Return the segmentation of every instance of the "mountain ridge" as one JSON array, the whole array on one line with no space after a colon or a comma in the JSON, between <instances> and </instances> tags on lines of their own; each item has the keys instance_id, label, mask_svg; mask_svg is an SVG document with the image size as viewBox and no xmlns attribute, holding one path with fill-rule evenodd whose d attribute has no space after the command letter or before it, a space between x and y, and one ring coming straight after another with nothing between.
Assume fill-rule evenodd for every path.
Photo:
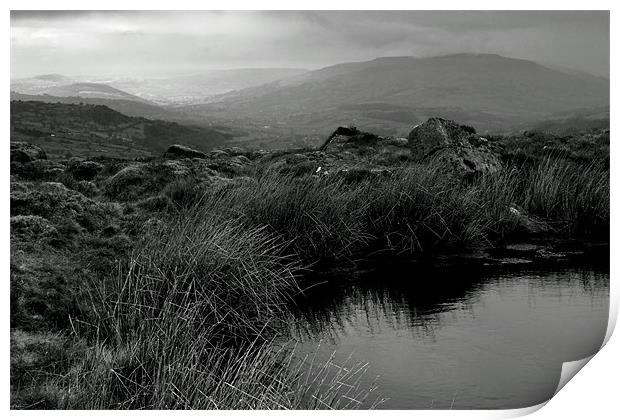
<instances>
[{"instance_id":1,"label":"mountain ridge","mask_svg":"<svg viewBox=\"0 0 620 420\"><path fill-rule=\"evenodd\" d=\"M541 64L528 60L504 57L496 54L473 54L464 53L430 57L381 57L366 61L342 63L266 84L230 92L214 97L206 104L188 110L203 114L254 119L267 126L282 125L299 128L308 132L327 133L332 126L353 123L380 132L394 127L401 134L410 126L434 115L455 119L455 111L463 122L485 129L503 129L543 118L547 115L576 109L605 106L609 104L609 80L591 75L575 75L551 69ZM382 112L396 113L408 109L412 117L408 124L389 126L392 117L384 118L373 111L373 115L349 112L341 113L343 108L367 105L374 103L384 104ZM431 115L423 110L435 110Z\"/></svg>"}]
</instances>

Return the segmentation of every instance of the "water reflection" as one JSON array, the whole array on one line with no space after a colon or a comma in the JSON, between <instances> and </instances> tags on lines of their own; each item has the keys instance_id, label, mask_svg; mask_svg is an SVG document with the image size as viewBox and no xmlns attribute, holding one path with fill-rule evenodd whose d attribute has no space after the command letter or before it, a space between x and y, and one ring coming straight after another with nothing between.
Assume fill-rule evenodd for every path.
<instances>
[{"instance_id":1,"label":"water reflection","mask_svg":"<svg viewBox=\"0 0 620 420\"><path fill-rule=\"evenodd\" d=\"M357 274L355 281L336 281L312 289L292 307L295 321L292 333L300 343L301 349L311 351L320 343L324 355L336 351L344 357L350 355L370 363L370 376L380 375L379 384L384 395L391 397L383 408L513 408L533 405L549 398L557 386L562 362L586 357L599 349L606 330L609 290L607 273L592 269L580 269L513 271L486 271L482 268L426 268L394 265Z\"/></svg>"}]
</instances>

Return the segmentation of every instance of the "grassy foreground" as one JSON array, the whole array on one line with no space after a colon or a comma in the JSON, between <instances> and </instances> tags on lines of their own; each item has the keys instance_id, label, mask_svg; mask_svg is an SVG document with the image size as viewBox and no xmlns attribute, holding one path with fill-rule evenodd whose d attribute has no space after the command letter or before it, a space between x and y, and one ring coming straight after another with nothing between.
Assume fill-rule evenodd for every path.
<instances>
[{"instance_id":1,"label":"grassy foreground","mask_svg":"<svg viewBox=\"0 0 620 420\"><path fill-rule=\"evenodd\" d=\"M137 218L158 217L119 249L119 232L105 243L95 228L90 237L64 225L55 227L60 237L35 243L14 237L11 262L23 272L34 265L28 256L42 254L47 261L73 261L75 271L58 273L63 289L51 280L46 286L63 296L63 307L51 309L28 298L39 293L26 282L12 279L12 334L11 367L12 407L19 408L101 408L208 409L356 408L373 406L378 400L373 389L360 386L364 364L335 365L332 360L317 364L310 356L296 354L279 334L286 303L305 287L303 272L312 266L340 263L379 249L416 254L447 252L492 245L536 234L607 240L609 233L609 167L600 161L579 162L551 156L526 165L508 165L499 172L467 181L449 176L437 165L401 165L380 176L373 176L362 166L328 176L296 171L286 174L259 163L244 171L244 181L213 187L188 176L168 184L146 204L142 200ZM93 250L108 252L110 264L90 265L88 273L77 270L82 261L72 255ZM100 254L92 254L87 261L101 260ZM43 321L27 314L43 314Z\"/></svg>"}]
</instances>

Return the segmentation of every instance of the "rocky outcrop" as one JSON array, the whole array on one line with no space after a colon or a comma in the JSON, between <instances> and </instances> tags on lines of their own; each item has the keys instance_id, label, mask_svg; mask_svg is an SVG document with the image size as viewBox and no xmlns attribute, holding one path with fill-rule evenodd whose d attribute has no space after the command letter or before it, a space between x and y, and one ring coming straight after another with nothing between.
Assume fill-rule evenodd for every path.
<instances>
[{"instance_id":1,"label":"rocky outcrop","mask_svg":"<svg viewBox=\"0 0 620 420\"><path fill-rule=\"evenodd\" d=\"M371 133L361 131L354 127L338 127L328 138L319 149L322 151L332 149L340 149L349 146L355 147L356 146L370 146L375 145L384 138Z\"/></svg>"},{"instance_id":2,"label":"rocky outcrop","mask_svg":"<svg viewBox=\"0 0 620 420\"><path fill-rule=\"evenodd\" d=\"M417 126L410 132L408 139L412 160L419 162L432 160L439 163L448 171L460 176L468 176L485 173L494 173L502 167L499 155L489 146L487 139L478 135L472 127L461 125L453 121L437 118L431 118L424 123Z\"/></svg>"},{"instance_id":3,"label":"rocky outcrop","mask_svg":"<svg viewBox=\"0 0 620 420\"><path fill-rule=\"evenodd\" d=\"M164 154L164 158L169 159L199 158L203 159L207 157L205 153L180 144L176 144L170 146Z\"/></svg>"},{"instance_id":4,"label":"rocky outcrop","mask_svg":"<svg viewBox=\"0 0 620 420\"><path fill-rule=\"evenodd\" d=\"M23 164L29 162L42 159L47 159L47 156L43 149L33 144L25 142L10 142L10 162L18 162Z\"/></svg>"}]
</instances>

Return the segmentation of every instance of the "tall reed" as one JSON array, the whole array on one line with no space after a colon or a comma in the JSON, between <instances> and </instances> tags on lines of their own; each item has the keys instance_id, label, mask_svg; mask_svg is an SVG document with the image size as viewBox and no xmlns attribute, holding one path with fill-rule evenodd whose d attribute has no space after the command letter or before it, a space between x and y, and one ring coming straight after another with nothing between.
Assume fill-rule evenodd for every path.
<instances>
[{"instance_id":1,"label":"tall reed","mask_svg":"<svg viewBox=\"0 0 620 420\"><path fill-rule=\"evenodd\" d=\"M64 408L185 409L243 409L336 408L340 406L354 407L362 403L364 392L354 365L349 368L339 367L330 360L324 361L321 369L335 373L320 384L302 383L300 377L302 358L293 357L293 351L273 341L277 336L276 323L291 295L299 291L297 284L298 260L282 253L283 247L276 237L260 227L249 228L232 219L223 219L218 215L197 207L178 216L162 227L148 233L138 252L131 258L127 266L107 284L89 286L92 291L89 295L98 318L87 324L79 324L74 330L78 341L90 343L67 375L51 382L59 391L59 405Z\"/></svg>"}]
</instances>

